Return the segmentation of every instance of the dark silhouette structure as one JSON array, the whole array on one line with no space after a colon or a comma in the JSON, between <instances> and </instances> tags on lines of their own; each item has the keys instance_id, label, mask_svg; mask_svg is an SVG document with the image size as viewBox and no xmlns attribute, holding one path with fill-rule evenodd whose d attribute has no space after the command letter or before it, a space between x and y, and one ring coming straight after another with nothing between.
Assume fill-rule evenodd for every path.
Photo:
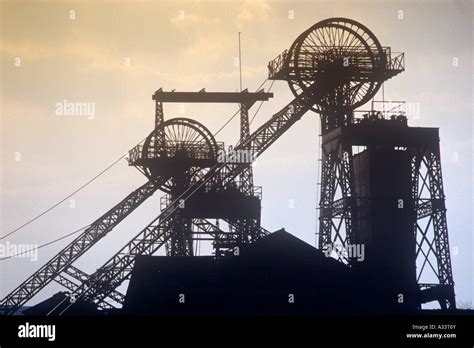
<instances>
[{"instance_id":1,"label":"dark silhouette structure","mask_svg":"<svg viewBox=\"0 0 474 348\"><path fill-rule=\"evenodd\" d=\"M230 255L223 258L205 257L156 257L142 256L138 258L125 299L123 310L124 314L183 315L201 315L205 313L209 315L296 315L358 313L370 312L375 307L376 289L366 289L365 284L358 281L348 267L332 258L326 257L321 251L298 239L281 229L249 245L237 256ZM381 307L387 310L388 303Z\"/></svg>"},{"instance_id":2,"label":"dark silhouette structure","mask_svg":"<svg viewBox=\"0 0 474 348\"><path fill-rule=\"evenodd\" d=\"M322 145L322 156L319 228L319 249L339 247L345 251L358 244L367 246L368 260L358 268L368 268L368 272L390 288L394 295L400 295L418 308L422 303L437 300L443 308L455 308L454 289L449 250L438 135L437 129L414 129L407 127L405 115L395 112L389 114L371 111L358 119L353 111L375 95L384 81L404 71L404 53L392 54L391 47L382 47L375 35L366 27L352 20L341 18L333 18L318 23L301 34L290 48L269 64L270 78L286 80L295 96L322 84L326 87L324 96L311 108L321 115ZM439 279L437 284L417 284L424 270L429 265ZM416 258L421 258L421 269L416 276ZM428 259L431 253L436 256L436 266ZM361 153L352 152L355 146L366 149ZM340 255L340 260L354 264L351 259ZM429 246L428 251L423 251L424 242ZM429 219L427 224L420 223L425 218Z\"/></svg>"},{"instance_id":3,"label":"dark silhouette structure","mask_svg":"<svg viewBox=\"0 0 474 348\"><path fill-rule=\"evenodd\" d=\"M393 54L390 47L383 47L372 32L360 23L344 18L331 18L317 23L299 36L288 50L269 63L269 79L287 81L295 98L256 130L250 133L248 110L258 101L266 101L274 95L263 92L166 92L160 89L152 96L156 107L154 128L144 142L130 150L129 162L146 176L147 182L90 225L85 231L39 270L4 298L2 303L5 314L12 314L54 279L70 291L69 296L58 296L53 314L68 314L81 303L91 303L105 313L117 313L116 305L123 305L122 313L159 314L266 314L367 313L410 313L419 309L422 303L437 300L443 308L455 308L454 289L450 260L437 129L408 127L404 113L369 111L359 118L355 110L373 98L383 83L404 70L404 54ZM271 234L260 223L261 190L253 184L251 161L260 155L308 111L314 111L321 116L322 147L319 213L319 251L282 231ZM72 264L157 190L164 191L159 215L93 274L89 275ZM238 103L240 107L240 140L232 149L226 149L203 124L188 118L164 119L163 102ZM194 249L199 241L211 241L214 251L213 256L195 256ZM438 282L427 284L419 282L427 267L435 271ZM130 284L126 297L116 289L129 278ZM152 257L161 247L166 248L167 257ZM357 246L364 246L363 255L347 252ZM235 153L250 155L250 161L235 157ZM335 251L338 261L326 256ZM436 266L430 258L430 254L435 255Z\"/></svg>"},{"instance_id":4,"label":"dark silhouette structure","mask_svg":"<svg viewBox=\"0 0 474 348\"><path fill-rule=\"evenodd\" d=\"M167 193L162 199L162 210L169 208L172 202L177 201L180 208L171 216L166 215L165 223L169 237L166 242L167 254L171 256L193 256L193 243L204 240L213 240L216 256L221 255L226 250L240 244L253 242L267 233L260 227L261 195L261 188L254 187L251 161L241 163L245 166L239 175L239 180L232 185L223 189L220 184L221 178L216 177L208 184L202 186L185 202L180 200L180 196L210 168L219 164L219 154L226 151L222 143L218 144L211 133L202 125L192 119L176 118L164 121L163 110L163 102L184 103L236 103L240 104L241 142L250 135L248 111L256 102L268 100L273 94L262 91L251 93L246 90L239 93L219 92L206 92L204 89L198 92L166 92L160 89L152 96L156 104L155 121L155 128L142 145L138 145L130 151L129 163L137 168L151 180L159 180L164 182L159 189ZM228 233L224 233L204 219L226 219L231 229Z\"/></svg>"}]
</instances>

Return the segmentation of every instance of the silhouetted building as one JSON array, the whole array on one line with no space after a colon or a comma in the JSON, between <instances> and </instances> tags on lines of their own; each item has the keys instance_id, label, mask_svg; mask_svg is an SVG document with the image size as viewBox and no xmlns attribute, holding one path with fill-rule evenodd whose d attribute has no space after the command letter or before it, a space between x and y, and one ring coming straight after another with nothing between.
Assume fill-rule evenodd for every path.
<instances>
[{"instance_id":1,"label":"silhouetted building","mask_svg":"<svg viewBox=\"0 0 474 348\"><path fill-rule=\"evenodd\" d=\"M406 305L397 303L396 298L388 298L379 291L380 284L360 277L355 271L332 258L326 257L324 253L283 230L279 230L250 245L237 256L229 256L219 259L207 256L196 257L141 256L137 260L126 295L123 314L170 315L312 315L321 314L405 312L410 310Z\"/></svg>"}]
</instances>

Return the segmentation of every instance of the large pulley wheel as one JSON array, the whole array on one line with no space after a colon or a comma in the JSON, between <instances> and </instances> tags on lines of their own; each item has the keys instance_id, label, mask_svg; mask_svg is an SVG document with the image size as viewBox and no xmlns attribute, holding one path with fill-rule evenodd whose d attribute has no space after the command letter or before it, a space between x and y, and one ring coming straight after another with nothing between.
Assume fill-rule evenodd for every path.
<instances>
[{"instance_id":1,"label":"large pulley wheel","mask_svg":"<svg viewBox=\"0 0 474 348\"><path fill-rule=\"evenodd\" d=\"M217 160L218 145L214 137L207 128L197 121L187 118L174 118L163 122L159 127L154 129L145 140L143 146L141 156L145 175L150 178L164 177L168 179L160 189L165 192L170 193L178 176L186 176L188 180L192 181L203 169L212 166Z\"/></svg>"},{"instance_id":2,"label":"large pulley wheel","mask_svg":"<svg viewBox=\"0 0 474 348\"><path fill-rule=\"evenodd\" d=\"M373 33L363 25L353 20L342 18L330 18L316 24L301 34L292 45L288 53L294 73L289 82L289 86L294 95L298 96L309 89L315 90L318 95L318 102L312 106L312 111L321 112L337 107L339 109L353 110L369 101L378 91L383 81L383 74L387 63L383 48Z\"/></svg>"}]
</instances>

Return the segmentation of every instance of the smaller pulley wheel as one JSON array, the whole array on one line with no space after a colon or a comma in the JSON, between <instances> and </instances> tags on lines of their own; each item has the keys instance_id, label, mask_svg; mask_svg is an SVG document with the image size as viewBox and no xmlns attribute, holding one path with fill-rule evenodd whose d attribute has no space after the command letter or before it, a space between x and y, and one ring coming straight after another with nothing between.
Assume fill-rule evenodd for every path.
<instances>
[{"instance_id":1,"label":"smaller pulley wheel","mask_svg":"<svg viewBox=\"0 0 474 348\"><path fill-rule=\"evenodd\" d=\"M212 134L207 128L197 121L187 118L174 118L166 121L157 128L153 130L144 142L141 154L142 168L148 178L153 178L162 177L168 179L161 189L166 192L170 192L173 186L180 178L192 181L195 176L202 170L211 166L217 162L217 156L218 146Z\"/></svg>"}]
</instances>

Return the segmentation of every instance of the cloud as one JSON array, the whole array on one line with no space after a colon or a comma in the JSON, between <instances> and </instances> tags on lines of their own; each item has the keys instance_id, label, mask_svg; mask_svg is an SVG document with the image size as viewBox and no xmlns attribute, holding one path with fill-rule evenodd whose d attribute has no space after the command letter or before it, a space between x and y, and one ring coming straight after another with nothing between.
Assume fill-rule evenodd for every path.
<instances>
[{"instance_id":1,"label":"cloud","mask_svg":"<svg viewBox=\"0 0 474 348\"><path fill-rule=\"evenodd\" d=\"M270 19L273 9L268 0L246 0L241 6L238 14L236 18L237 23L244 24L251 22L259 22Z\"/></svg>"}]
</instances>

